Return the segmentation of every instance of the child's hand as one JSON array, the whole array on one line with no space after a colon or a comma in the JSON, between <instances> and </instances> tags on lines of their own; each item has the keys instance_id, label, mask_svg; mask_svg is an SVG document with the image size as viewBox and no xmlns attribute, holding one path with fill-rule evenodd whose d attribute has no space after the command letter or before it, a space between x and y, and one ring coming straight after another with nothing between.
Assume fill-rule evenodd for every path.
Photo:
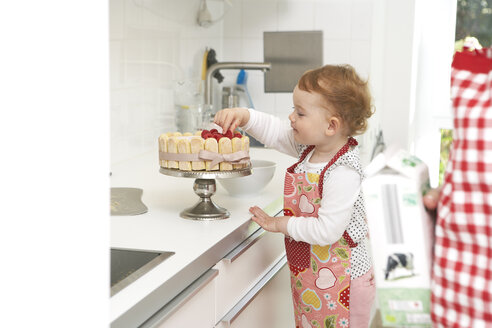
<instances>
[{"instance_id":1,"label":"child's hand","mask_svg":"<svg viewBox=\"0 0 492 328\"><path fill-rule=\"evenodd\" d=\"M230 129L232 133L238 127L244 126L248 122L250 118L249 111L245 108L227 108L221 110L216 113L214 119L214 123L222 127L223 133L226 133Z\"/></svg>"},{"instance_id":2,"label":"child's hand","mask_svg":"<svg viewBox=\"0 0 492 328\"><path fill-rule=\"evenodd\" d=\"M264 229L271 232L280 232L288 236L287 228L287 224L290 217L285 216L279 217L272 217L267 214L261 209L257 206L253 206L248 210L254 215L251 219L259 225Z\"/></svg>"}]
</instances>

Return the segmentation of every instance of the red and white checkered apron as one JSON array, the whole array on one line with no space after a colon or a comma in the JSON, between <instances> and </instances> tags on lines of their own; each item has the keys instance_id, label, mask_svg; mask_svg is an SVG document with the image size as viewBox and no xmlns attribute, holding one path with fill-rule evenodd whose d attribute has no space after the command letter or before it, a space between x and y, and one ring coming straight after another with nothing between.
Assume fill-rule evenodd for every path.
<instances>
[{"instance_id":1,"label":"red and white checkered apron","mask_svg":"<svg viewBox=\"0 0 492 328\"><path fill-rule=\"evenodd\" d=\"M348 328L350 314L349 310L350 292L350 268L351 248L357 246L346 231L341 239L334 244L325 246L313 245L300 241L296 241L289 237L285 238L286 253L291 273L291 285L294 307L296 327L337 327ZM310 146L304 151L297 163L288 168L285 176L284 199L284 215L300 217L317 217L323 192L323 178L326 171L337 159L348 151L349 146L358 144L355 139L350 138L346 145L342 147L322 171L320 175L308 173L295 173L294 169L301 162L314 147Z\"/></svg>"},{"instance_id":2,"label":"red and white checkered apron","mask_svg":"<svg viewBox=\"0 0 492 328\"><path fill-rule=\"evenodd\" d=\"M452 65L451 88L454 118L453 144L440 198L436 228L436 241L434 255L432 290L432 319L434 327L471 327L475 328L492 327L492 104L492 49L484 49L480 51L456 53Z\"/></svg>"}]
</instances>

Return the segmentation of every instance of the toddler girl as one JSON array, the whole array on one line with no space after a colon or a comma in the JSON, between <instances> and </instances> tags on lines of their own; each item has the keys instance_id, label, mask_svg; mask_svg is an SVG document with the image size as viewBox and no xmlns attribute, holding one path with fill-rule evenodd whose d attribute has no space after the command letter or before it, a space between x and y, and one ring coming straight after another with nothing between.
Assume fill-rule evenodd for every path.
<instances>
[{"instance_id":1,"label":"toddler girl","mask_svg":"<svg viewBox=\"0 0 492 328\"><path fill-rule=\"evenodd\" d=\"M301 77L293 92L293 112L289 115L290 125L283 124L279 118L250 109L232 108L222 110L217 113L214 121L226 131L241 127L251 135L269 147L298 158L297 162L286 170L284 192L284 217L270 217L257 206L251 207L252 219L267 231L284 233L286 252L291 274L291 281L296 327L368 327L375 291L371 260L365 244L368 229L366 224L364 202L360 187L363 177L356 141L352 136L363 133L367 126L367 120L372 114L371 97L367 85L350 65L338 66L328 65L308 72Z\"/></svg>"}]
</instances>

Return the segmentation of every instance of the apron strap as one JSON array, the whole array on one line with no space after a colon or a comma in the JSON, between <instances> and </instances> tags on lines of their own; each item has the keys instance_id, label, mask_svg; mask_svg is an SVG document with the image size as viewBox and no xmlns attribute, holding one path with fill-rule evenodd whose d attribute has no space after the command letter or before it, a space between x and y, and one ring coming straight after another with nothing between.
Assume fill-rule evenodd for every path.
<instances>
[{"instance_id":1,"label":"apron strap","mask_svg":"<svg viewBox=\"0 0 492 328\"><path fill-rule=\"evenodd\" d=\"M320 174L320 178L318 184L319 192L320 196L319 194L320 199L322 199L323 195L324 173L325 175L326 170L333 164L343 155L347 152L348 152L350 146L354 146L358 145L357 141L352 137L349 137L348 141L347 142L333 157L330 161L323 169Z\"/></svg>"},{"instance_id":2,"label":"apron strap","mask_svg":"<svg viewBox=\"0 0 492 328\"><path fill-rule=\"evenodd\" d=\"M353 137L349 137L347 142L335 155L330 161L323 169L320 174L320 178L318 184L319 188L320 198L322 198L323 191L324 175L327 169L334 163L343 155L348 151L350 146L355 146L359 144ZM314 145L309 145L304 151L301 155L299 161L294 164L287 169L287 172L294 173L295 168L299 165L314 148Z\"/></svg>"},{"instance_id":3,"label":"apron strap","mask_svg":"<svg viewBox=\"0 0 492 328\"><path fill-rule=\"evenodd\" d=\"M349 233L345 230L342 237L344 238L344 239L348 244L350 248L354 248L358 246L358 243L354 242L352 238L350 237Z\"/></svg>"},{"instance_id":4,"label":"apron strap","mask_svg":"<svg viewBox=\"0 0 492 328\"><path fill-rule=\"evenodd\" d=\"M307 155L308 154L314 149L314 145L309 145L304 151L300 157L300 159L294 164L287 169L287 172L292 173L294 173L294 170L297 166L300 163L304 160Z\"/></svg>"}]
</instances>

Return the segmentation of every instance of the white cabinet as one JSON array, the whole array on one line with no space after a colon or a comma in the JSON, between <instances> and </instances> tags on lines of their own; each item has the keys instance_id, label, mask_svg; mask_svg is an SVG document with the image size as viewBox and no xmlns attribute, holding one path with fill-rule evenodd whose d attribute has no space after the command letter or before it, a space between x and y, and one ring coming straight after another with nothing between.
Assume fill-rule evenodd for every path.
<instances>
[{"instance_id":1,"label":"white cabinet","mask_svg":"<svg viewBox=\"0 0 492 328\"><path fill-rule=\"evenodd\" d=\"M215 323L215 290L216 278L218 274L218 270L210 269L203 275L190 285L170 302L150 318L138 328L167 328L190 327L213 327Z\"/></svg>"},{"instance_id":2,"label":"white cabinet","mask_svg":"<svg viewBox=\"0 0 492 328\"><path fill-rule=\"evenodd\" d=\"M219 271L216 283L216 294L217 328L267 327L272 328L278 327L287 328L295 326L290 288L290 274L284 250L284 234L266 232L261 228L229 254L213 268Z\"/></svg>"},{"instance_id":3,"label":"white cabinet","mask_svg":"<svg viewBox=\"0 0 492 328\"><path fill-rule=\"evenodd\" d=\"M269 233L260 228L209 270L164 307L145 322L140 328L175 328L180 327L227 328L266 327L271 328L280 327L285 328L294 327L293 309L290 290L290 277L284 249L283 234Z\"/></svg>"},{"instance_id":4,"label":"white cabinet","mask_svg":"<svg viewBox=\"0 0 492 328\"><path fill-rule=\"evenodd\" d=\"M285 256L282 256L275 266L245 295L217 325L216 328L249 328L253 327L266 328L291 328L295 327L292 298L290 290L290 271Z\"/></svg>"},{"instance_id":5,"label":"white cabinet","mask_svg":"<svg viewBox=\"0 0 492 328\"><path fill-rule=\"evenodd\" d=\"M284 253L284 235L277 233L269 233L261 228L225 257L214 268L219 271L216 288L216 319L219 320L227 314L272 267Z\"/></svg>"}]
</instances>

